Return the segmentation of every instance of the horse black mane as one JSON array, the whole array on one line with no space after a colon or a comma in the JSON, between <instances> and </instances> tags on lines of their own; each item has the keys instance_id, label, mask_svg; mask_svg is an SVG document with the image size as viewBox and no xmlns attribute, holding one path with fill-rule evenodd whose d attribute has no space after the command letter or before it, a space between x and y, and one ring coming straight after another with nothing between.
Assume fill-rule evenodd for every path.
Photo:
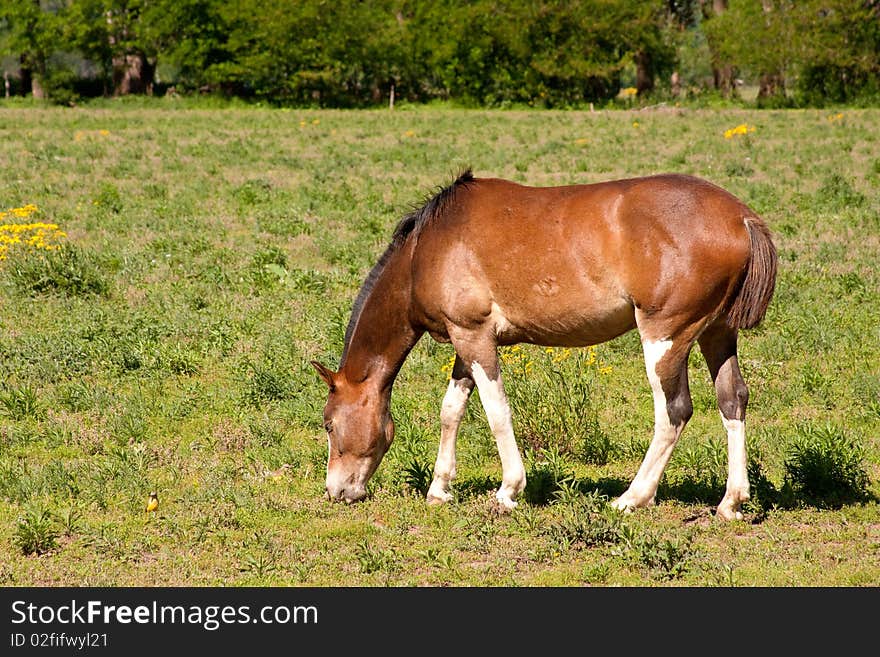
<instances>
[{"instance_id":1,"label":"horse black mane","mask_svg":"<svg viewBox=\"0 0 880 657\"><path fill-rule=\"evenodd\" d=\"M434 219L442 215L449 205L458 189L474 181L471 168L466 168L453 183L444 188L440 188L434 196L427 198L423 205L404 216L396 226L390 247L396 247L403 243L412 232L418 233L422 227Z\"/></svg>"},{"instance_id":2,"label":"horse black mane","mask_svg":"<svg viewBox=\"0 0 880 657\"><path fill-rule=\"evenodd\" d=\"M458 190L475 181L469 166L449 185L440 189L432 196L427 198L423 205L406 214L399 222L394 230L390 244L368 275L353 304L350 320L345 333L343 353L341 357L340 366L344 363L351 338L365 302L390 258L407 240L412 235L416 236L425 225L443 215L449 206Z\"/></svg>"}]
</instances>

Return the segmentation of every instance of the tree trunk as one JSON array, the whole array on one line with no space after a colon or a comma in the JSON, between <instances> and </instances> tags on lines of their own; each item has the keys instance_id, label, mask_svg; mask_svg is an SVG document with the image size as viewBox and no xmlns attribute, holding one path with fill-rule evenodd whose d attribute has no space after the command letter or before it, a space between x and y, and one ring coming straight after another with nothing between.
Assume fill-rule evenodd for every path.
<instances>
[{"instance_id":1,"label":"tree trunk","mask_svg":"<svg viewBox=\"0 0 880 657\"><path fill-rule=\"evenodd\" d=\"M723 97L727 98L735 95L734 72L734 67L728 63L721 65L713 65L713 79L716 90L720 91Z\"/></svg>"},{"instance_id":2,"label":"tree trunk","mask_svg":"<svg viewBox=\"0 0 880 657\"><path fill-rule=\"evenodd\" d=\"M144 52L137 52L114 56L113 61L113 74L114 96L133 94L143 94L152 95L155 70L155 65L150 63Z\"/></svg>"},{"instance_id":3,"label":"tree trunk","mask_svg":"<svg viewBox=\"0 0 880 657\"><path fill-rule=\"evenodd\" d=\"M41 100L46 99L47 96L44 88L42 82L42 75L34 74L31 79L31 86L32 94L33 98Z\"/></svg>"},{"instance_id":4,"label":"tree trunk","mask_svg":"<svg viewBox=\"0 0 880 657\"><path fill-rule=\"evenodd\" d=\"M723 97L727 98L736 95L735 82L735 69L731 64L717 61L715 53L713 53L712 69L714 86L716 90L720 91ZM713 13L718 16L728 9L728 0L713 0L712 5Z\"/></svg>"},{"instance_id":5,"label":"tree trunk","mask_svg":"<svg viewBox=\"0 0 880 657\"><path fill-rule=\"evenodd\" d=\"M20 67L20 81L19 94L22 96L26 96L31 93L32 85L32 71L28 62L25 54L21 54L19 59Z\"/></svg>"},{"instance_id":6,"label":"tree trunk","mask_svg":"<svg viewBox=\"0 0 880 657\"><path fill-rule=\"evenodd\" d=\"M784 84L783 75L776 73L764 73L760 77L758 97L763 99L784 94Z\"/></svg>"},{"instance_id":7,"label":"tree trunk","mask_svg":"<svg viewBox=\"0 0 880 657\"><path fill-rule=\"evenodd\" d=\"M784 75L777 70L775 71L763 71L760 76L758 98L765 99L780 95L784 95ZM762 0L762 8L765 15L774 11L773 3L768 0Z\"/></svg>"},{"instance_id":8,"label":"tree trunk","mask_svg":"<svg viewBox=\"0 0 880 657\"><path fill-rule=\"evenodd\" d=\"M634 56L636 67L636 87L638 96L642 96L654 90L654 80L653 61L650 53L643 51L639 51Z\"/></svg>"}]
</instances>

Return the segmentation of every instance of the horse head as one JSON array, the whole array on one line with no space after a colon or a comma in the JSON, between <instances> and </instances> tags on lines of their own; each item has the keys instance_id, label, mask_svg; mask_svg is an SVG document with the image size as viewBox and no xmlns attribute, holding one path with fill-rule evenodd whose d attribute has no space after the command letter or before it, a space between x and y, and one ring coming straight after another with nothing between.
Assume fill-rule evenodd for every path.
<instances>
[{"instance_id":1,"label":"horse head","mask_svg":"<svg viewBox=\"0 0 880 657\"><path fill-rule=\"evenodd\" d=\"M342 372L335 372L313 360L313 365L322 379L328 386L329 392L323 415L324 425L328 438L328 460L326 482L327 495L331 500L353 502L361 500L367 495L366 484L379 465L394 438L394 425L389 408L390 395L384 394L369 382L349 381Z\"/></svg>"}]
</instances>

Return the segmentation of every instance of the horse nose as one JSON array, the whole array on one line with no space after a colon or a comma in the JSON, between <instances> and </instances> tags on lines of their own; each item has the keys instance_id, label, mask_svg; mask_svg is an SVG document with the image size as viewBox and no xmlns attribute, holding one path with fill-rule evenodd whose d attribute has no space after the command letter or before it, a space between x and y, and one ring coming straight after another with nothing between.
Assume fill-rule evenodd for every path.
<instances>
[{"instance_id":1,"label":"horse nose","mask_svg":"<svg viewBox=\"0 0 880 657\"><path fill-rule=\"evenodd\" d=\"M333 502L339 501L343 498L345 491L344 487L340 486L333 486L328 484L325 488L326 492L326 498Z\"/></svg>"},{"instance_id":2,"label":"horse nose","mask_svg":"<svg viewBox=\"0 0 880 657\"><path fill-rule=\"evenodd\" d=\"M326 485L326 498L333 502L345 501L347 503L351 503L361 501L366 497L367 493L364 488L356 486L336 486Z\"/></svg>"},{"instance_id":3,"label":"horse nose","mask_svg":"<svg viewBox=\"0 0 880 657\"><path fill-rule=\"evenodd\" d=\"M353 503L363 501L367 496L367 490L363 487L353 486L343 492L344 499L348 503Z\"/></svg>"}]
</instances>

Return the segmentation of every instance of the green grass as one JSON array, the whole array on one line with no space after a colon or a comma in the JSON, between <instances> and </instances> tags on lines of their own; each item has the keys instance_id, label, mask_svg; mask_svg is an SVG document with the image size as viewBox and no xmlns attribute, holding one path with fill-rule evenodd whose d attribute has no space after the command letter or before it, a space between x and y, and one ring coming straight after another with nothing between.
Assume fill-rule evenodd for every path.
<instances>
[{"instance_id":1,"label":"green grass","mask_svg":"<svg viewBox=\"0 0 880 657\"><path fill-rule=\"evenodd\" d=\"M880 150L875 137L880 111L794 111L702 110L670 107L632 112L495 112L421 108L365 112L176 108L171 100L145 104L109 103L71 109L1 104L0 211L37 204L36 220L58 224L68 235L57 253L10 250L0 269L0 583L10 585L446 585L829 586L880 585L880 269ZM429 508L423 500L437 448L439 413L452 348L423 338L400 371L392 402L398 436L370 485L372 497L358 505L331 504L322 498L326 450L321 414L327 391L307 361L337 365L351 302L399 217L468 164L478 176L498 176L536 185L579 183L667 171L700 174L738 195L769 221L780 251L780 272L774 301L761 328L740 335L741 366L751 390L748 426L753 493L744 524L712 519L726 480L726 443L705 364L692 354L691 383L695 411L662 481L656 507L620 517L604 503L627 487L647 447L654 413L637 336L629 334L589 352L524 348L505 353L505 373L530 483L522 502L511 514L499 515L491 500L502 473L478 399L471 401L461 433L453 503ZM725 140L724 131L744 122L756 130ZM159 511L143 512L150 490L159 491Z\"/></svg>"}]
</instances>

